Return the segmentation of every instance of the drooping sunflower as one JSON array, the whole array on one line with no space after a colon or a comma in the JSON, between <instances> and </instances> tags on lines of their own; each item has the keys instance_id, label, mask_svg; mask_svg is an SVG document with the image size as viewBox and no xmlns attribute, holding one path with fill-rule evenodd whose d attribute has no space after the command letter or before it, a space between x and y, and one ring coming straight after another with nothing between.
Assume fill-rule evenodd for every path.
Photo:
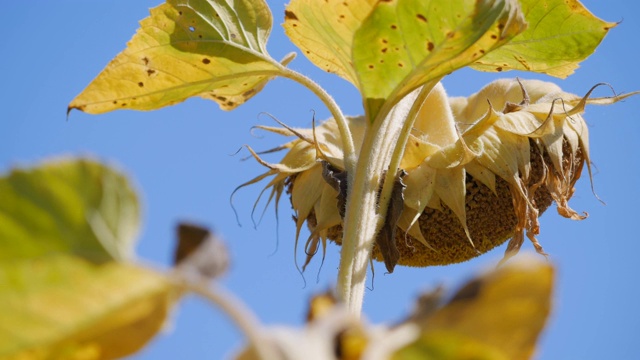
<instances>
[{"instance_id":1,"label":"drooping sunflower","mask_svg":"<svg viewBox=\"0 0 640 360\"><path fill-rule=\"evenodd\" d=\"M563 92L556 84L534 80L501 79L491 83L469 97L448 97L440 84L433 89L422 106L414 125L401 162L403 189L403 207L396 224L395 243L400 255L397 264L411 266L445 265L465 261L486 252L510 239L504 259L516 254L527 236L539 254L544 252L536 237L540 232L538 218L554 201L560 216L576 220L584 219L588 214L580 214L569 207L568 203L585 166L591 176L587 125L582 117L586 104L611 104L633 94L603 98L589 98L592 90L582 97ZM340 135L335 121L331 119L312 129L259 126L264 130L297 138L281 146L288 152L279 163L268 163L252 150L252 156L270 170L240 186L252 184L267 178L271 178L265 189L271 191L269 199L279 199L284 192L289 193L296 223L296 248L301 229L306 222L311 232L305 244L306 266L321 246L324 253L327 239L341 245L346 185ZM361 144L367 127L365 117L350 117L348 123L355 144ZM385 260L379 245L374 245L371 256L378 261Z\"/></svg>"}]
</instances>

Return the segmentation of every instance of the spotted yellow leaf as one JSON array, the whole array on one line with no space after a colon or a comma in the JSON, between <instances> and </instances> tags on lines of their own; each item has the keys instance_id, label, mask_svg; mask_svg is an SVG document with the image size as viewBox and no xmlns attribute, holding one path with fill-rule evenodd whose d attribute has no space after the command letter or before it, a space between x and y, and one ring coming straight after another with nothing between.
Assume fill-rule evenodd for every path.
<instances>
[{"instance_id":1,"label":"spotted yellow leaf","mask_svg":"<svg viewBox=\"0 0 640 360\"><path fill-rule=\"evenodd\" d=\"M223 110L230 110L243 103L260 91L268 80L279 73L282 65L270 57L266 50L266 44L272 25L272 18L269 8L263 0L240 0L236 1L216 0L169 0L164 4L150 10L151 16L141 21L140 27L123 52L116 56L106 67L69 105L69 110L76 109L95 114L120 109L151 110L181 102L190 97L198 96L216 101ZM289 55L281 62L286 65L294 56Z\"/></svg>"},{"instance_id":2,"label":"spotted yellow leaf","mask_svg":"<svg viewBox=\"0 0 640 360\"><path fill-rule=\"evenodd\" d=\"M359 80L359 87L363 95L366 115L370 121L374 121L381 109L383 116L402 98L411 91L424 84L471 63L504 44L525 29L526 25L517 1L507 0L458 0L445 3L441 2L414 0L392 0L377 3L375 8L356 32L353 44L353 61Z\"/></svg>"},{"instance_id":3,"label":"spotted yellow leaf","mask_svg":"<svg viewBox=\"0 0 640 360\"><path fill-rule=\"evenodd\" d=\"M290 40L300 48L305 56L318 67L326 71L337 74L357 86L358 80L352 60L352 51L354 34L374 7L376 0L329 0L325 1L303 0L293 0L286 6L284 28Z\"/></svg>"},{"instance_id":4,"label":"spotted yellow leaf","mask_svg":"<svg viewBox=\"0 0 640 360\"><path fill-rule=\"evenodd\" d=\"M479 70L490 71L523 70L543 73L557 77L564 78L572 74L582 60L591 55L607 33L606 32L617 24L603 21L592 14L578 0L546 0L542 1L534 0L521 0L520 3L529 25L528 29L514 38L507 44L474 63L472 67Z\"/></svg>"}]
</instances>

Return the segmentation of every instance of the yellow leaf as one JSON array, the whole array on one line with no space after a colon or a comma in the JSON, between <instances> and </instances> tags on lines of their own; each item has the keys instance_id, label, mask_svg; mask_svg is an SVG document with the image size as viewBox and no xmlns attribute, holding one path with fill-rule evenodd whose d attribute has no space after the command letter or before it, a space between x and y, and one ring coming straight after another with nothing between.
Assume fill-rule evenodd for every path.
<instances>
[{"instance_id":1,"label":"yellow leaf","mask_svg":"<svg viewBox=\"0 0 640 360\"><path fill-rule=\"evenodd\" d=\"M57 255L39 258L4 262L0 266L0 359L114 359L128 355L138 350L160 330L177 294L175 288L160 274L134 265L111 262L100 265L95 265L76 257L65 255Z\"/></svg>"},{"instance_id":2,"label":"yellow leaf","mask_svg":"<svg viewBox=\"0 0 640 360\"><path fill-rule=\"evenodd\" d=\"M299 47L310 61L323 70L339 75L357 86L358 82L352 60L352 48L355 31L359 28L377 1L373 0L329 0L325 1L305 0L294 0L286 7L284 28L291 41Z\"/></svg>"},{"instance_id":3,"label":"yellow leaf","mask_svg":"<svg viewBox=\"0 0 640 360\"><path fill-rule=\"evenodd\" d=\"M185 2L178 0L170 0L151 10L151 16L141 21L140 28L122 53L116 56L89 86L70 103L69 110L76 109L95 114L120 109L150 110L177 103L193 96L199 96L216 101L223 110L230 110L245 102L259 91L271 77L278 74L280 65L267 54L266 45L272 22L270 10L263 0L239 0L232 3L218 0L201 0ZM281 62L286 65L294 57L288 56Z\"/></svg>"},{"instance_id":4,"label":"yellow leaf","mask_svg":"<svg viewBox=\"0 0 640 360\"><path fill-rule=\"evenodd\" d=\"M423 352L431 353L449 354L437 359L468 359L468 354L463 348L482 349L480 359L528 359L533 354L536 342L550 312L554 272L551 265L530 258L526 259L521 258L520 262L512 263L472 280L460 289L447 304L431 313L416 314L414 319L422 329L422 334L418 340L396 354L395 359L418 359Z\"/></svg>"},{"instance_id":5,"label":"yellow leaf","mask_svg":"<svg viewBox=\"0 0 640 360\"><path fill-rule=\"evenodd\" d=\"M476 61L483 56L506 43L526 27L518 2L513 0L461 0L442 2L415 0L379 1L372 12L358 29L353 40L353 63L358 75L360 89L363 95L366 114L370 122L376 121L378 114L383 108L388 110L407 94L420 86ZM386 115L386 110L380 113Z\"/></svg>"},{"instance_id":6,"label":"yellow leaf","mask_svg":"<svg viewBox=\"0 0 640 360\"><path fill-rule=\"evenodd\" d=\"M520 3L529 25L528 29L499 49L490 53L471 66L477 69L485 71L493 71L520 70L538 72L562 78L569 76L578 68L578 64L592 54L609 30L617 24L603 21L592 14L577 0L521 0Z\"/></svg>"}]
</instances>

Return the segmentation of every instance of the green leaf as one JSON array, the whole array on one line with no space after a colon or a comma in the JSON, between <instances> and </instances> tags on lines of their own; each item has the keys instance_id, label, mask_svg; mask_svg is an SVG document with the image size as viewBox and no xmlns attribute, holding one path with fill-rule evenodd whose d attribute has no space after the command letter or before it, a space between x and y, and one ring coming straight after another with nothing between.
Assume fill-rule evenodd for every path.
<instances>
[{"instance_id":1,"label":"green leaf","mask_svg":"<svg viewBox=\"0 0 640 360\"><path fill-rule=\"evenodd\" d=\"M423 310L414 315L411 320L420 327L421 333L417 341L403 348L394 355L393 359L421 359L425 358L444 359L528 359L533 354L536 342L550 312L554 272L552 266L535 259L530 258L511 263L470 281L457 292L447 304L435 311L432 306L423 306Z\"/></svg>"},{"instance_id":2,"label":"green leaf","mask_svg":"<svg viewBox=\"0 0 640 360\"><path fill-rule=\"evenodd\" d=\"M592 54L609 30L617 24L603 21L592 14L577 0L520 0L521 6L529 26L527 30L499 49L487 55L472 65L473 68L484 71L522 70L543 73L553 76L564 78L572 74L580 62Z\"/></svg>"},{"instance_id":3,"label":"green leaf","mask_svg":"<svg viewBox=\"0 0 640 360\"><path fill-rule=\"evenodd\" d=\"M133 265L112 262L96 265L74 256L54 255L35 259L22 259L0 262L0 344L0 359L111 359L123 357L136 351L161 329L168 312L176 297L175 288L160 274Z\"/></svg>"},{"instance_id":4,"label":"green leaf","mask_svg":"<svg viewBox=\"0 0 640 360\"><path fill-rule=\"evenodd\" d=\"M287 6L285 12L285 20L283 26L287 35L293 43L301 49L303 53L310 61L323 70L339 75L357 86L358 81L352 60L352 48L354 35L378 0L328 0L324 1L308 0L292 0Z\"/></svg>"},{"instance_id":5,"label":"green leaf","mask_svg":"<svg viewBox=\"0 0 640 360\"><path fill-rule=\"evenodd\" d=\"M353 44L353 61L359 80L359 87L363 95L365 110L370 121L374 121L383 107L383 116L405 95L420 86L476 61L484 55L499 47L524 30L526 25L516 0L458 0L446 2L415 0L391 0L378 2L375 8L356 32Z\"/></svg>"},{"instance_id":6,"label":"green leaf","mask_svg":"<svg viewBox=\"0 0 640 360\"><path fill-rule=\"evenodd\" d=\"M31 169L16 169L0 179L0 263L14 259L31 258L58 253L67 253L80 256L94 262L102 262L114 259L121 260L131 258L139 227L140 211L137 196L127 178L121 173L92 160L59 159Z\"/></svg>"},{"instance_id":7,"label":"green leaf","mask_svg":"<svg viewBox=\"0 0 640 360\"><path fill-rule=\"evenodd\" d=\"M171 306L178 295L176 288L163 275L128 263L112 261L130 259L138 229L140 212L136 194L123 174L95 161L84 159L58 159L31 169L16 169L0 179L0 304L0 359L112 359L128 355L143 346L161 327Z\"/></svg>"},{"instance_id":8,"label":"green leaf","mask_svg":"<svg viewBox=\"0 0 640 360\"><path fill-rule=\"evenodd\" d=\"M151 10L151 16L141 21L140 28L122 53L116 56L89 86L70 103L68 110L76 109L95 114L120 109L151 110L183 101L190 97L199 96L216 101L223 110L231 110L248 100L260 90L270 78L279 73L280 65L267 54L266 44L272 25L272 18L269 8L263 0L237 0L232 2L223 0L170 0ZM294 57L288 56L283 61L284 65Z\"/></svg>"}]
</instances>

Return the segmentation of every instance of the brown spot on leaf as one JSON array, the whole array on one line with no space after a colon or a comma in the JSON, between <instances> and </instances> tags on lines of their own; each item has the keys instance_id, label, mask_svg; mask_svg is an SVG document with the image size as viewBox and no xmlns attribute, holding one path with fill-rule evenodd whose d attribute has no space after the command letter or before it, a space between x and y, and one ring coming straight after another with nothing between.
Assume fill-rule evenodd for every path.
<instances>
[{"instance_id":1,"label":"brown spot on leaf","mask_svg":"<svg viewBox=\"0 0 640 360\"><path fill-rule=\"evenodd\" d=\"M291 11L287 10L285 10L285 20L298 20L298 19L295 13Z\"/></svg>"},{"instance_id":2,"label":"brown spot on leaf","mask_svg":"<svg viewBox=\"0 0 640 360\"><path fill-rule=\"evenodd\" d=\"M124 107L128 104L126 103L122 103L121 106Z\"/></svg>"},{"instance_id":3,"label":"brown spot on leaf","mask_svg":"<svg viewBox=\"0 0 640 360\"><path fill-rule=\"evenodd\" d=\"M202 61L203 64L209 64L211 62L210 59L206 58L203 58Z\"/></svg>"},{"instance_id":4,"label":"brown spot on leaf","mask_svg":"<svg viewBox=\"0 0 640 360\"><path fill-rule=\"evenodd\" d=\"M242 94L243 97L247 98L251 96L256 93L256 90L255 89L251 89L247 91Z\"/></svg>"},{"instance_id":5,"label":"brown spot on leaf","mask_svg":"<svg viewBox=\"0 0 640 360\"><path fill-rule=\"evenodd\" d=\"M492 39L497 39L497 35L493 34L491 36Z\"/></svg>"},{"instance_id":6,"label":"brown spot on leaf","mask_svg":"<svg viewBox=\"0 0 640 360\"><path fill-rule=\"evenodd\" d=\"M503 30L505 28L505 24L501 23L498 24L498 29Z\"/></svg>"},{"instance_id":7,"label":"brown spot on leaf","mask_svg":"<svg viewBox=\"0 0 640 360\"><path fill-rule=\"evenodd\" d=\"M386 53L388 49L386 48L385 48L381 49L382 54L383 53Z\"/></svg>"},{"instance_id":8,"label":"brown spot on leaf","mask_svg":"<svg viewBox=\"0 0 640 360\"><path fill-rule=\"evenodd\" d=\"M117 105L117 101L115 99L112 103L115 105L116 103Z\"/></svg>"},{"instance_id":9,"label":"brown spot on leaf","mask_svg":"<svg viewBox=\"0 0 640 360\"><path fill-rule=\"evenodd\" d=\"M455 32L451 31L447 33L446 36L448 38L453 38L455 36Z\"/></svg>"},{"instance_id":10,"label":"brown spot on leaf","mask_svg":"<svg viewBox=\"0 0 640 360\"><path fill-rule=\"evenodd\" d=\"M344 19L345 17L345 15L339 15L340 20L341 19Z\"/></svg>"},{"instance_id":11,"label":"brown spot on leaf","mask_svg":"<svg viewBox=\"0 0 640 360\"><path fill-rule=\"evenodd\" d=\"M146 56L142 58L142 60L145 66L148 65L149 61L149 60Z\"/></svg>"},{"instance_id":12,"label":"brown spot on leaf","mask_svg":"<svg viewBox=\"0 0 640 360\"><path fill-rule=\"evenodd\" d=\"M479 51L481 54L485 54L485 50L484 49L480 49Z\"/></svg>"},{"instance_id":13,"label":"brown spot on leaf","mask_svg":"<svg viewBox=\"0 0 640 360\"><path fill-rule=\"evenodd\" d=\"M147 69L147 71L146 71L148 75L148 76L152 76L156 71L153 69Z\"/></svg>"},{"instance_id":14,"label":"brown spot on leaf","mask_svg":"<svg viewBox=\"0 0 640 360\"><path fill-rule=\"evenodd\" d=\"M369 69L374 69L374 65L371 64L369 65L368 66Z\"/></svg>"},{"instance_id":15,"label":"brown spot on leaf","mask_svg":"<svg viewBox=\"0 0 640 360\"><path fill-rule=\"evenodd\" d=\"M433 42L429 41L427 44L427 49L428 51L432 51L434 49L434 45Z\"/></svg>"},{"instance_id":16,"label":"brown spot on leaf","mask_svg":"<svg viewBox=\"0 0 640 360\"><path fill-rule=\"evenodd\" d=\"M400 68L404 67L404 64L402 62L398 62L398 67L402 67Z\"/></svg>"},{"instance_id":17,"label":"brown spot on leaf","mask_svg":"<svg viewBox=\"0 0 640 360\"><path fill-rule=\"evenodd\" d=\"M426 23L427 22L427 18L425 16L421 14L417 14L416 16L418 20Z\"/></svg>"},{"instance_id":18,"label":"brown spot on leaf","mask_svg":"<svg viewBox=\"0 0 640 360\"><path fill-rule=\"evenodd\" d=\"M226 102L227 98L223 96L216 96L216 100L217 99L224 102L225 100Z\"/></svg>"},{"instance_id":19,"label":"brown spot on leaf","mask_svg":"<svg viewBox=\"0 0 640 360\"><path fill-rule=\"evenodd\" d=\"M232 107L235 106L235 102L231 101L228 101L225 105L230 106L228 107Z\"/></svg>"},{"instance_id":20,"label":"brown spot on leaf","mask_svg":"<svg viewBox=\"0 0 640 360\"><path fill-rule=\"evenodd\" d=\"M181 16L183 14L182 11L179 11L179 15Z\"/></svg>"},{"instance_id":21,"label":"brown spot on leaf","mask_svg":"<svg viewBox=\"0 0 640 360\"><path fill-rule=\"evenodd\" d=\"M504 70L503 69L502 67L498 67L497 66L496 71L500 72Z\"/></svg>"},{"instance_id":22,"label":"brown spot on leaf","mask_svg":"<svg viewBox=\"0 0 640 360\"><path fill-rule=\"evenodd\" d=\"M381 42L384 44L387 44L388 42L388 40L383 38L382 40L381 38Z\"/></svg>"},{"instance_id":23,"label":"brown spot on leaf","mask_svg":"<svg viewBox=\"0 0 640 360\"><path fill-rule=\"evenodd\" d=\"M144 83L142 82L138 82L138 86L142 88L143 86L144 88Z\"/></svg>"},{"instance_id":24,"label":"brown spot on leaf","mask_svg":"<svg viewBox=\"0 0 640 360\"><path fill-rule=\"evenodd\" d=\"M393 30L396 30L397 29L397 25L393 24L389 27Z\"/></svg>"}]
</instances>

